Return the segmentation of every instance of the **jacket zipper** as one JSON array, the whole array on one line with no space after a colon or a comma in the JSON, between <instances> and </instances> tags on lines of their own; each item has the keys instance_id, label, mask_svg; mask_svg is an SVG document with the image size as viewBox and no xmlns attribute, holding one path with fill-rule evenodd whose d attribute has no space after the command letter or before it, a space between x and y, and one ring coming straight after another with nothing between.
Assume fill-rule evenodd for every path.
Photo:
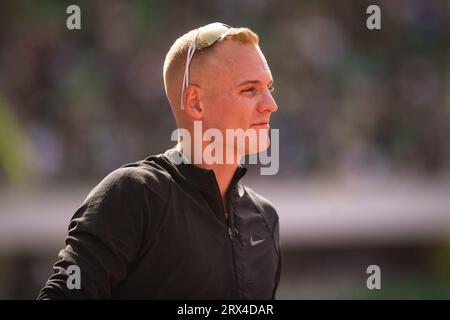
<instances>
[{"instance_id":1,"label":"jacket zipper","mask_svg":"<svg viewBox=\"0 0 450 320\"><path fill-rule=\"evenodd\" d=\"M228 226L228 232L230 240L234 240L233 239L232 231L230 226Z\"/></svg>"},{"instance_id":2,"label":"jacket zipper","mask_svg":"<svg viewBox=\"0 0 450 320\"><path fill-rule=\"evenodd\" d=\"M229 219L228 217L227 225L228 233L231 244L232 252L233 263L235 280L236 298L239 299L239 294L238 277L236 263L236 256L235 252L234 241L233 232L231 227L229 223Z\"/></svg>"},{"instance_id":3,"label":"jacket zipper","mask_svg":"<svg viewBox=\"0 0 450 320\"><path fill-rule=\"evenodd\" d=\"M233 210L228 210L228 217L227 222L228 228L228 232L230 239L232 247L233 257L233 262L235 274L236 284L235 282L236 288L237 296L238 300L240 296L239 291L237 265L235 249L235 243L234 238L236 238L242 245L243 243L234 222L234 215L233 208L230 208ZM229 197L233 198L231 194L232 190L230 190ZM233 228L235 233L236 237L233 237ZM228 200L226 203L227 207L228 205Z\"/></svg>"},{"instance_id":4,"label":"jacket zipper","mask_svg":"<svg viewBox=\"0 0 450 320\"><path fill-rule=\"evenodd\" d=\"M236 298L239 299L240 295L239 291L238 276L236 262L236 256L235 249L234 244L235 246L232 227L237 231L236 227L234 225L234 220L232 216L233 212L230 213L227 209L228 205L228 201L226 201L224 206L221 195L219 186L217 180L214 175L214 180L216 188L216 194L220 203L220 208L222 208L222 217L224 218L227 225L227 230L231 245L232 249L232 255L234 271L235 282L235 286ZM230 196L230 191L228 194L228 199ZM233 180L230 184L231 185L233 184Z\"/></svg>"},{"instance_id":5,"label":"jacket zipper","mask_svg":"<svg viewBox=\"0 0 450 320\"><path fill-rule=\"evenodd\" d=\"M234 268L235 286L236 297L238 300L239 296L239 292L238 279L236 263L235 249L234 246L233 233L230 224L230 220L232 220L230 216L230 213L226 214L226 209L223 204L220 192L220 189L217 183L217 179L214 179L216 185L216 189L221 209L222 207L222 217L224 218L227 225L227 229L230 241L231 242L232 252L233 266ZM229 202L226 202L226 207L228 203Z\"/></svg>"},{"instance_id":6,"label":"jacket zipper","mask_svg":"<svg viewBox=\"0 0 450 320\"><path fill-rule=\"evenodd\" d=\"M239 241L242 246L245 246L245 243L243 241L237 228L234 226L234 230L235 230L236 237Z\"/></svg>"}]
</instances>

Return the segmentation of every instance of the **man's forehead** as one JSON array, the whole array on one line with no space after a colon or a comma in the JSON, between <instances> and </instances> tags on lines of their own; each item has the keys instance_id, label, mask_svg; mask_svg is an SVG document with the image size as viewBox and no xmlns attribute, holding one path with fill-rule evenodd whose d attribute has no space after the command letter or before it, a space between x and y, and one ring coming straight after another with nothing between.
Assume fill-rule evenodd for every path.
<instances>
[{"instance_id":1,"label":"man's forehead","mask_svg":"<svg viewBox=\"0 0 450 320\"><path fill-rule=\"evenodd\" d=\"M208 67L206 72L218 72L223 73L232 78L233 82L241 82L245 80L259 80L263 81L267 78L271 78L271 74L266 60L259 47L249 43L242 43L235 41L225 41L221 43L218 43L209 57L207 63Z\"/></svg>"}]
</instances>

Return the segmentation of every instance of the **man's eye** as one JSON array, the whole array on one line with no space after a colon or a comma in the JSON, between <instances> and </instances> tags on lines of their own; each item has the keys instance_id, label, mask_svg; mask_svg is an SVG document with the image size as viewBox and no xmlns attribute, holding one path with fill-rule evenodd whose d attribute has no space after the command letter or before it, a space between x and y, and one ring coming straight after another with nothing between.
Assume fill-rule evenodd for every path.
<instances>
[{"instance_id":1,"label":"man's eye","mask_svg":"<svg viewBox=\"0 0 450 320\"><path fill-rule=\"evenodd\" d=\"M250 88L246 88L241 91L241 92L245 92L252 93L257 90L253 87L248 87Z\"/></svg>"},{"instance_id":2,"label":"man's eye","mask_svg":"<svg viewBox=\"0 0 450 320\"><path fill-rule=\"evenodd\" d=\"M274 86L269 86L271 87L268 87L270 93L271 91L271 93L275 91L275 87Z\"/></svg>"}]
</instances>

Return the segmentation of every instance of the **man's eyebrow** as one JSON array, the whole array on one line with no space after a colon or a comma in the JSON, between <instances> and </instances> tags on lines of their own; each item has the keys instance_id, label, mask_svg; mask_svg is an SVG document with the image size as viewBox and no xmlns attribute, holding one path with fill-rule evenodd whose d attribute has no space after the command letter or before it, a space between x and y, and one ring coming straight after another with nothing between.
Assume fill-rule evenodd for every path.
<instances>
[{"instance_id":1,"label":"man's eyebrow","mask_svg":"<svg viewBox=\"0 0 450 320\"><path fill-rule=\"evenodd\" d=\"M237 85L240 86L251 84L258 84L263 83L259 80L245 80L241 82ZM273 80L270 80L269 83L269 85L272 85L273 84Z\"/></svg>"}]
</instances>

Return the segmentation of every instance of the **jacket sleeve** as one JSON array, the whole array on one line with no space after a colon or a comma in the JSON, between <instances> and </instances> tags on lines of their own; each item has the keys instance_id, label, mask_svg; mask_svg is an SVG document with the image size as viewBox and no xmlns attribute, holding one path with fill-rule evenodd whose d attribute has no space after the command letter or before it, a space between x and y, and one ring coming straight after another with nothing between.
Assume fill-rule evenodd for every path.
<instances>
[{"instance_id":1,"label":"jacket sleeve","mask_svg":"<svg viewBox=\"0 0 450 320\"><path fill-rule=\"evenodd\" d=\"M276 275L275 280L275 284L272 296L272 299L276 299L276 294L280 280L281 275L282 257L280 245L279 232L279 222L278 215L275 220L273 231L274 242L278 252L278 263Z\"/></svg>"},{"instance_id":2,"label":"jacket sleeve","mask_svg":"<svg viewBox=\"0 0 450 320\"><path fill-rule=\"evenodd\" d=\"M105 299L111 297L111 290L126 277L128 264L134 261L137 257L144 234L144 227L148 218L145 214L147 212L143 204L149 201L142 201L144 187L135 174L132 169L121 168L111 173L91 191L84 202L71 219L65 248L59 252L57 261L54 266L54 271L36 299ZM69 289L68 282L74 280L72 270L68 268L73 265L78 267L81 288L76 288Z\"/></svg>"}]
</instances>

